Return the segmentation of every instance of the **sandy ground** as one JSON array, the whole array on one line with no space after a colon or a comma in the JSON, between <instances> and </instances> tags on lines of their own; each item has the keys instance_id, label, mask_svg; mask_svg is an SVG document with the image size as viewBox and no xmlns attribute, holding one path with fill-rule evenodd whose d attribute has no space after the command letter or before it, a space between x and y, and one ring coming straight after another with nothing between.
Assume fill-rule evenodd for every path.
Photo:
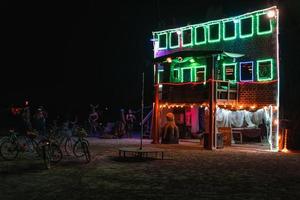
<instances>
[{"instance_id":1,"label":"sandy ground","mask_svg":"<svg viewBox=\"0 0 300 200\"><path fill-rule=\"evenodd\" d=\"M21 155L18 160L11 162L0 160L0 200L19 199L42 200L70 199L74 200L81 199L170 199L275 199L300 199L300 153L276 153L242 147L236 148L229 148L213 151L203 150L198 143L183 142L179 145L151 145L149 140L145 140L145 147L155 147L162 148L165 152L165 160L157 160L119 159L118 154L118 148L122 147L139 146L139 139L89 139L92 156L92 162L88 164L71 156L65 156L64 160L49 170L44 170L42 161L32 155Z\"/></svg>"}]
</instances>

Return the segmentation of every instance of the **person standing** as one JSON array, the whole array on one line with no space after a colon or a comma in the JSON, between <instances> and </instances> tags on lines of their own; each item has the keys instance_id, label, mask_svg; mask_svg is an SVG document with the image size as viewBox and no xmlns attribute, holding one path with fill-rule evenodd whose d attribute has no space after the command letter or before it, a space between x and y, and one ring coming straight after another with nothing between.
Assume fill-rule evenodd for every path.
<instances>
[{"instance_id":1,"label":"person standing","mask_svg":"<svg viewBox=\"0 0 300 200\"><path fill-rule=\"evenodd\" d=\"M48 115L44 108L42 107L44 106L40 106L37 110L37 111L35 115L36 128L38 131L40 135L45 136L46 136L46 119Z\"/></svg>"},{"instance_id":2,"label":"person standing","mask_svg":"<svg viewBox=\"0 0 300 200\"><path fill-rule=\"evenodd\" d=\"M22 117L24 125L26 131L32 131L31 116L30 110L29 103L27 100L25 103L25 107L23 108Z\"/></svg>"},{"instance_id":3,"label":"person standing","mask_svg":"<svg viewBox=\"0 0 300 200\"><path fill-rule=\"evenodd\" d=\"M126 117L127 133L127 134L130 139L132 135L131 134L131 133L133 129L133 123L134 123L136 119L134 114L133 113L131 109L129 109L127 114Z\"/></svg>"}]
</instances>

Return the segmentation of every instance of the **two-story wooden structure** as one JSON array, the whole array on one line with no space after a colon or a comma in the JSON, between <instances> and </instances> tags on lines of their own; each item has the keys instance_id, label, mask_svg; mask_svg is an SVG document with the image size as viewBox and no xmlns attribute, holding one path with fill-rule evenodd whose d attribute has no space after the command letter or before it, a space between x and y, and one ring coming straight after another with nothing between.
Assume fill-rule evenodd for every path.
<instances>
[{"instance_id":1,"label":"two-story wooden structure","mask_svg":"<svg viewBox=\"0 0 300 200\"><path fill-rule=\"evenodd\" d=\"M152 133L153 143L159 143L161 129L165 122L165 116L167 112L174 112L177 124L180 128L181 137L206 133L206 148L213 149L217 148L217 133L222 132L222 128L226 127L231 129L230 141L243 143L242 137L259 137L260 141L269 145L271 150L278 150L279 87L279 45L278 41L279 29L279 12L276 6L265 9L243 14L238 16L165 30L153 32L155 93L154 108L152 123Z\"/></svg>"}]
</instances>

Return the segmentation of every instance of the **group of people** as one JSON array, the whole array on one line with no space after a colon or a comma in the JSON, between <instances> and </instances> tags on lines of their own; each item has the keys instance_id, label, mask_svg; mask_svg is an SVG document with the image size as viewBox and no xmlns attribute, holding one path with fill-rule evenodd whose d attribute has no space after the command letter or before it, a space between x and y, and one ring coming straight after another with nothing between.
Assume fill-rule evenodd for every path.
<instances>
[{"instance_id":1,"label":"group of people","mask_svg":"<svg viewBox=\"0 0 300 200\"><path fill-rule=\"evenodd\" d=\"M25 105L21 108L14 109L17 111L13 110L12 114L18 119L19 119L17 123L15 128L17 128L19 132L24 133L28 131L33 131L33 129L37 130L38 131L40 135L46 135L46 121L48 117L48 113L46 111L43 106L39 106L35 111L33 115L31 115L31 110L28 101L25 101Z\"/></svg>"},{"instance_id":2,"label":"group of people","mask_svg":"<svg viewBox=\"0 0 300 200\"><path fill-rule=\"evenodd\" d=\"M48 113L42 105L36 108L32 115L33 108L31 108L28 101L25 101L25 104L20 108L11 107L11 112L16 120L14 127L19 132L25 133L29 131L30 132L34 130L38 131L39 135L47 135L47 129ZM90 104L90 111L88 115L88 127L86 127L89 134L93 136L100 135L101 131L101 124L104 124L103 119L103 113L98 110L99 105ZM115 130L120 129L124 132L122 136L126 135L131 138L131 132L133 129L136 118L133 111L130 108L126 114L124 109L121 109L121 119L116 120L118 125ZM54 126L59 126L60 123L63 127L67 128L70 126L68 124L67 127L64 126L64 120L68 122L67 124L77 123L78 120L76 116L73 121L70 119L66 120L59 118L53 120Z\"/></svg>"},{"instance_id":3,"label":"group of people","mask_svg":"<svg viewBox=\"0 0 300 200\"><path fill-rule=\"evenodd\" d=\"M114 132L118 137L122 137L126 135L129 137L131 137L131 133L134 127L134 123L136 120L136 118L133 111L130 108L126 114L124 109L121 109L120 119L115 123ZM98 134L102 130L99 130L99 124L101 124L101 115L97 109L100 106L91 104L90 106L91 110L88 120L90 128L89 132L92 135Z\"/></svg>"}]
</instances>

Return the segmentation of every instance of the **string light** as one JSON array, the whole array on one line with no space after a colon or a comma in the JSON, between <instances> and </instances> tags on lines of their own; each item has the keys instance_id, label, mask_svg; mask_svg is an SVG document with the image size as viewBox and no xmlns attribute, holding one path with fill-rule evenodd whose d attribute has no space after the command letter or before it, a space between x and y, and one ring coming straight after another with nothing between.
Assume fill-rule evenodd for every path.
<instances>
[{"instance_id":1,"label":"string light","mask_svg":"<svg viewBox=\"0 0 300 200\"><path fill-rule=\"evenodd\" d=\"M271 10L267 12L267 16L268 18L272 18L275 17L276 14L274 10Z\"/></svg>"}]
</instances>

